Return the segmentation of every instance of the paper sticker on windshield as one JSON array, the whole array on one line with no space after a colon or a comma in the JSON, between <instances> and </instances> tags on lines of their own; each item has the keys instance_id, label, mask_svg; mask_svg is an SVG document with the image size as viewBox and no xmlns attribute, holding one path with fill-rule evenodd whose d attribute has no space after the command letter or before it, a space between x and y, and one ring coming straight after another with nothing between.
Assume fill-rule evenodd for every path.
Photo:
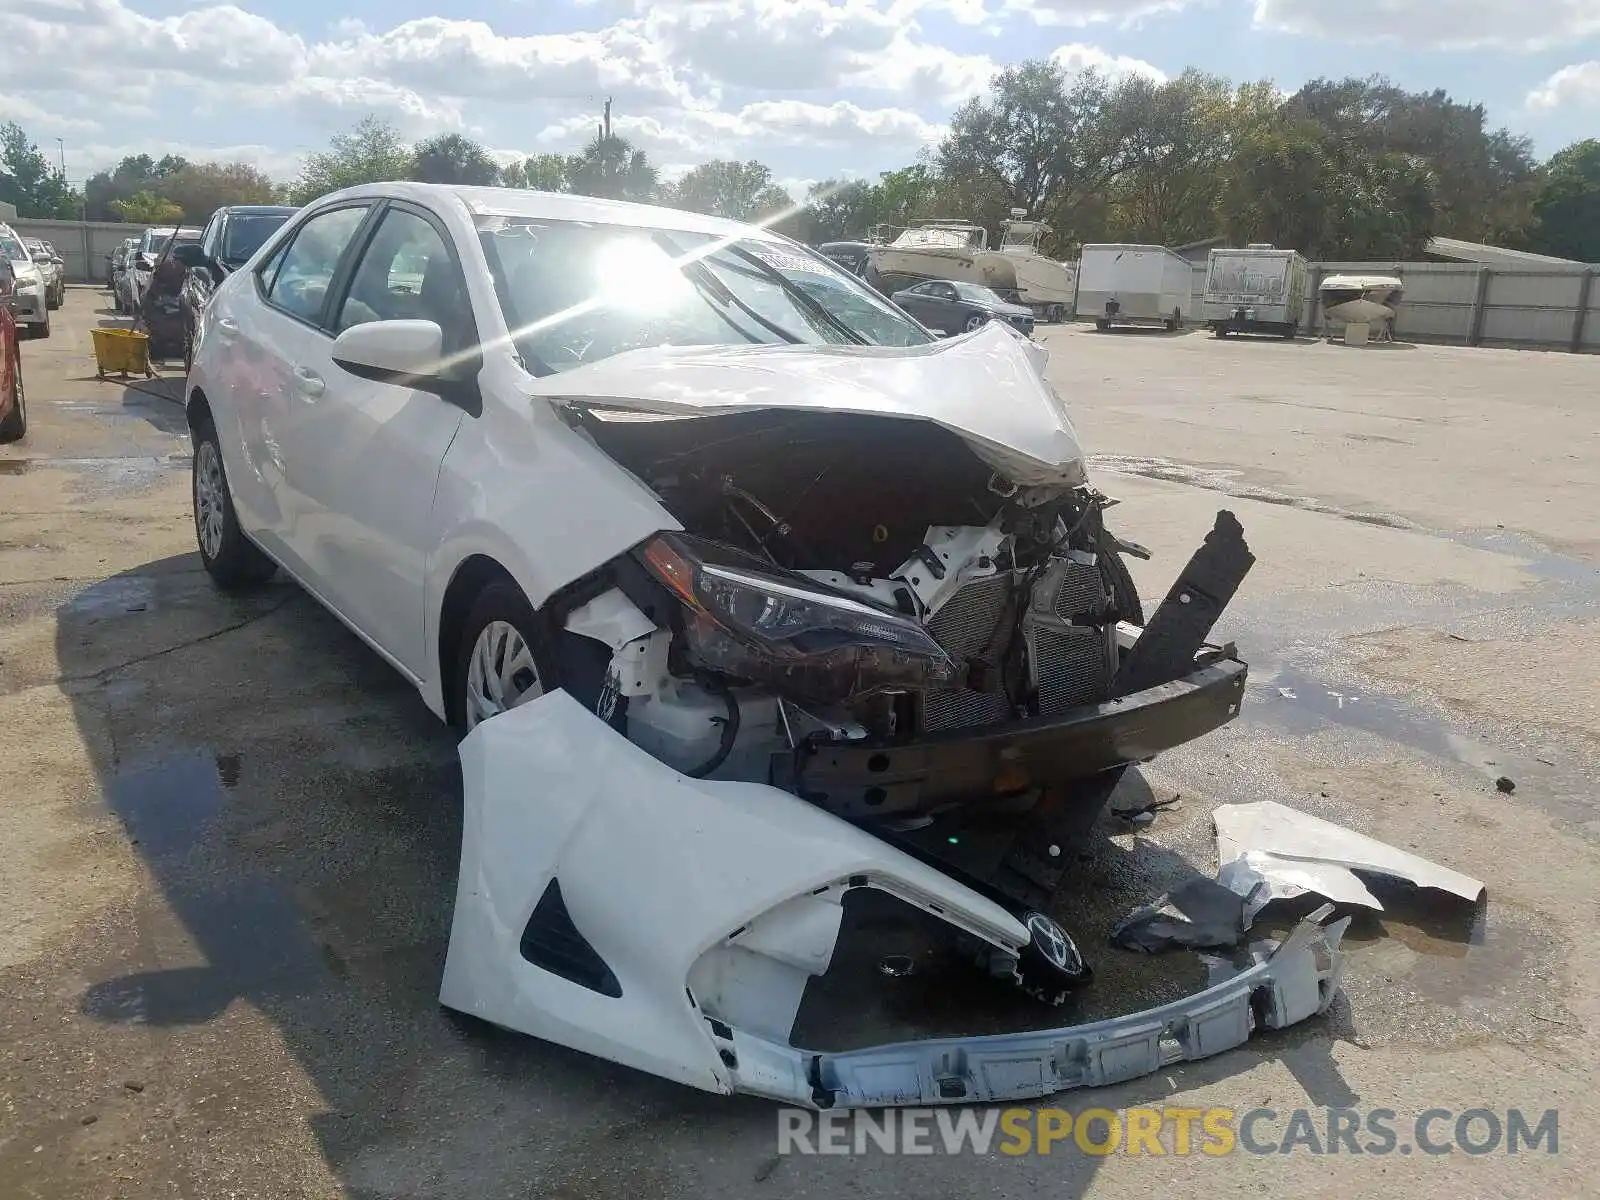
<instances>
[{"instance_id":1,"label":"paper sticker on windshield","mask_svg":"<svg viewBox=\"0 0 1600 1200\"><path fill-rule=\"evenodd\" d=\"M785 274L797 272L825 275L833 274L827 265L810 256L799 253L777 243L747 241L739 244L741 248L775 269Z\"/></svg>"}]
</instances>

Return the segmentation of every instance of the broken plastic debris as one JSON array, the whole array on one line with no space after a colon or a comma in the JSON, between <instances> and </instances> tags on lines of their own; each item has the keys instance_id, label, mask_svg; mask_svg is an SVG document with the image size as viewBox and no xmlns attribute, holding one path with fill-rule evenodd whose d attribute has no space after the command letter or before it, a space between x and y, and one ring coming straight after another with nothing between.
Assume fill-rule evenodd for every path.
<instances>
[{"instance_id":1,"label":"broken plastic debris","mask_svg":"<svg viewBox=\"0 0 1600 1200\"><path fill-rule=\"evenodd\" d=\"M1196 877L1125 916L1111 931L1110 940L1114 945L1151 954L1179 947L1195 949L1228 949L1237 945L1245 934L1245 898L1215 881L1204 877Z\"/></svg>"},{"instance_id":2,"label":"broken plastic debris","mask_svg":"<svg viewBox=\"0 0 1600 1200\"><path fill-rule=\"evenodd\" d=\"M1406 880L1417 886L1443 890L1475 903L1486 891L1483 882L1335 824L1270 801L1220 807L1214 812L1219 858L1218 882L1244 898L1246 927L1270 901L1311 893L1336 903L1357 905L1383 911L1383 906L1357 875L1357 871Z\"/></svg>"}]
</instances>

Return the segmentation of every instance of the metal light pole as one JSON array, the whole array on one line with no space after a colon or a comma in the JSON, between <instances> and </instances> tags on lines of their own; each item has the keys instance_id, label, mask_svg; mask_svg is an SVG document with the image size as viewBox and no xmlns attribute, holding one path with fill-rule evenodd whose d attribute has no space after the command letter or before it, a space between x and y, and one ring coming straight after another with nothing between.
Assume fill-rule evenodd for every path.
<instances>
[{"instance_id":1,"label":"metal light pole","mask_svg":"<svg viewBox=\"0 0 1600 1200\"><path fill-rule=\"evenodd\" d=\"M63 178L65 177L64 142L63 138L57 137L59 157L60 169Z\"/></svg>"}]
</instances>

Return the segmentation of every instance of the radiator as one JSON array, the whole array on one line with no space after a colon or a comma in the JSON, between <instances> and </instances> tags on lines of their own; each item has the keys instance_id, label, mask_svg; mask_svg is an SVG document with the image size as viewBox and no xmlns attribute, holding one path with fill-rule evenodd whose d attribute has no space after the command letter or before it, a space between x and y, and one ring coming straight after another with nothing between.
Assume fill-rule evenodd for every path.
<instances>
[{"instance_id":1,"label":"radiator","mask_svg":"<svg viewBox=\"0 0 1600 1200\"><path fill-rule=\"evenodd\" d=\"M972 581L954 593L935 613L926 626L931 636L959 662L980 653L990 644L1005 613L1006 604L1014 585L1012 573L1004 572L991 577ZM924 694L921 730L927 732L987 725L1007 720L1011 714L1010 702L1003 692L985 692L964 688L931 689Z\"/></svg>"},{"instance_id":2,"label":"radiator","mask_svg":"<svg viewBox=\"0 0 1600 1200\"><path fill-rule=\"evenodd\" d=\"M1022 623L1041 716L1052 716L1079 705L1101 702L1109 697L1117 663L1114 623L1072 624L1074 618L1107 613L1110 597L1094 555L1076 552L1055 561L1036 586L1033 601Z\"/></svg>"}]
</instances>

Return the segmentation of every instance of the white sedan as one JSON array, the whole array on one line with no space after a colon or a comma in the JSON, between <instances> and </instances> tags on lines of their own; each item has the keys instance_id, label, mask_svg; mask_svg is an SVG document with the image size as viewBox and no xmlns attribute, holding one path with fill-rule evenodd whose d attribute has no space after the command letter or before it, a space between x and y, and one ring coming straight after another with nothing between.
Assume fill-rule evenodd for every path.
<instances>
[{"instance_id":1,"label":"white sedan","mask_svg":"<svg viewBox=\"0 0 1600 1200\"><path fill-rule=\"evenodd\" d=\"M672 210L513 190L386 184L347 189L306 207L221 285L202 317L187 387L198 542L205 567L223 588L250 586L282 568L417 686L429 707L461 729L466 811L460 889L441 999L450 1007L714 1091L757 1091L803 1104L1007 1098L1080 1082L1039 1034L968 1042L940 1074L918 1052L819 1056L787 1045L802 990L831 961L846 892L873 888L954 927L986 970L1054 1003L1088 975L1069 938L1043 911L1066 862L1058 842L1102 806L1120 769L1231 720L1243 692L1245 664L1203 640L1251 560L1231 516L1220 515L1197 588L1152 640L1111 534L1063 404L1042 376L1044 351L998 324L943 341L821 256L771 231ZM1015 812L1013 846L989 875L947 853L959 822Z\"/></svg>"}]
</instances>

